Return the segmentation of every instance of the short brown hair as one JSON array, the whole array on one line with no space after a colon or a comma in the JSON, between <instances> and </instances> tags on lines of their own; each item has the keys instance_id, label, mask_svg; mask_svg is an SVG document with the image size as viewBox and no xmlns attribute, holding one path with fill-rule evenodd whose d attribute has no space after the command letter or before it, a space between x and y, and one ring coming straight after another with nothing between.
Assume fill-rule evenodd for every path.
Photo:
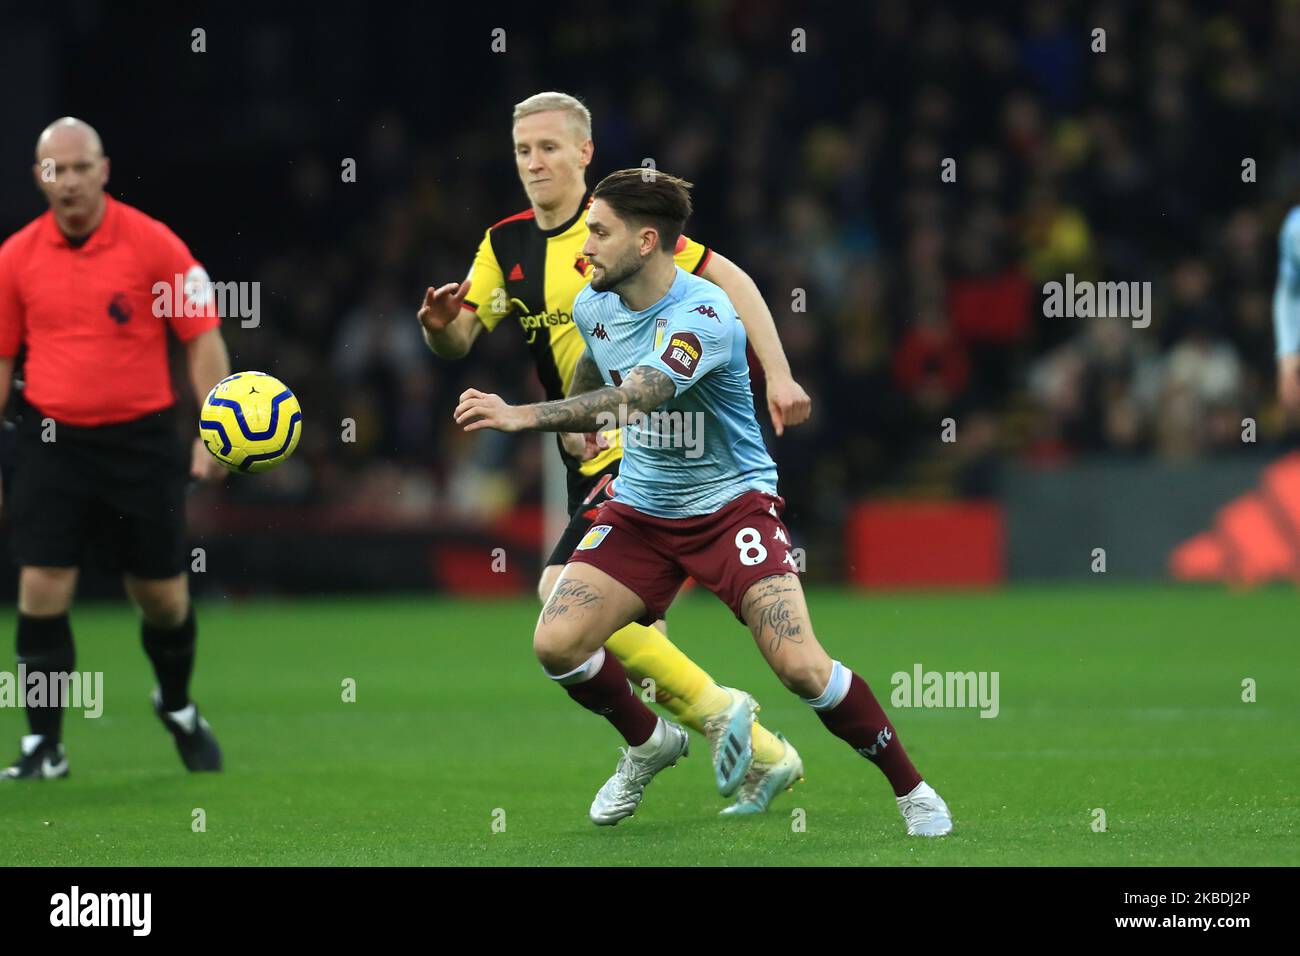
<instances>
[{"instance_id":1,"label":"short brown hair","mask_svg":"<svg viewBox=\"0 0 1300 956\"><path fill-rule=\"evenodd\" d=\"M593 198L605 201L621 218L638 226L652 226L658 233L661 247L672 254L693 209L689 191L694 184L664 172L649 168L629 168L612 173L600 181L593 192Z\"/></svg>"}]
</instances>

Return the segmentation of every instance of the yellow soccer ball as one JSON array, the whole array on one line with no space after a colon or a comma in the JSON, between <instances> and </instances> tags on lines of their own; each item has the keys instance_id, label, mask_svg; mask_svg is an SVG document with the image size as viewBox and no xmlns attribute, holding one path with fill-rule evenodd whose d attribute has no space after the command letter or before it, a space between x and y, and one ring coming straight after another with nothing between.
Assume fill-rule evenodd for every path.
<instances>
[{"instance_id":1,"label":"yellow soccer ball","mask_svg":"<svg viewBox=\"0 0 1300 956\"><path fill-rule=\"evenodd\" d=\"M274 377L262 372L251 371L232 374L218 383L205 398L200 414L199 435L214 458L231 471L256 473L272 469L288 458L297 446L301 435L302 417L299 402L290 389Z\"/></svg>"}]
</instances>

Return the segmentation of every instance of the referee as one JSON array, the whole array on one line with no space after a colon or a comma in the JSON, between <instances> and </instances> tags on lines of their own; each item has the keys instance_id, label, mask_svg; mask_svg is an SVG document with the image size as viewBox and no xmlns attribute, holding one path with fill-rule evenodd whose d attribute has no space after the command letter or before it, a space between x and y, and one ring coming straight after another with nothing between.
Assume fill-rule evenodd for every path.
<instances>
[{"instance_id":1,"label":"referee","mask_svg":"<svg viewBox=\"0 0 1300 956\"><path fill-rule=\"evenodd\" d=\"M20 568L16 658L28 685L75 669L74 643L68 615L83 558L89 554L123 575L126 592L140 611L142 643L158 678L152 704L190 771L220 771L222 757L216 739L188 695L195 655L196 625L188 589L184 502L188 479L211 480L224 472L196 437L188 459L179 441L167 352L167 327L185 344L190 382L201 397L231 371L207 275L182 241L164 225L104 193L110 167L94 128L67 116L44 129L37 142L34 175L51 208L0 245L0 408L7 404L16 356L25 349L15 469L8 502L13 557ZM65 777L69 768L61 738L64 700L50 699L25 709L30 732L22 738L20 756L0 779ZM164 283L178 308L157 308L159 283Z\"/></svg>"}]
</instances>

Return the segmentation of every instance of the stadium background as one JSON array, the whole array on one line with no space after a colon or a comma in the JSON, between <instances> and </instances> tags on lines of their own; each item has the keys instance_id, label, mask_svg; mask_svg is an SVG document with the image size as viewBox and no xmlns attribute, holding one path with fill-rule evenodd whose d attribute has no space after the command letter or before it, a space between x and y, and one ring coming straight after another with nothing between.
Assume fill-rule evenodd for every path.
<instances>
[{"instance_id":1,"label":"stadium background","mask_svg":"<svg viewBox=\"0 0 1300 956\"><path fill-rule=\"evenodd\" d=\"M382 588L527 592L542 548L542 468L554 452L540 439L458 435L449 415L456 395L469 384L524 401L540 394L514 329L482 337L467 361L447 364L426 352L413 315L425 286L463 276L484 226L526 206L509 153L510 104L545 87L575 92L594 110L596 153L589 180L646 158L698 184L690 234L745 266L767 296L796 376L814 397L814 420L770 444L811 581L865 585L968 584L1093 574L1092 547L1107 547L1111 576L1166 577L1174 546L1213 526L1219 509L1252 488L1289 442L1274 399L1270 306L1278 227L1300 176L1294 129L1300 8L1285 2L1227 11L1189 2L1067 4L1043 0L1024 4L878 3L819 8L787 3L674 3L553 18L452 9L395 16L378 6L234 9L211 5L185 15L82 1L58 24L15 6L6 13L0 76L23 95L4 98L0 224L8 234L43 208L26 177L31 141L49 119L73 111L99 128L114 164L110 192L171 224L219 281L261 282L260 326L224 323L235 367L276 373L299 393L307 421L298 455L277 473L196 490L191 500L193 538L209 552L199 594ZM1152 326L1133 330L1124 319L1044 318L1042 285L1064 277L1153 283ZM789 50L792 27L807 30L807 54ZM510 555L507 574L490 573L495 546ZM1107 30L1106 53L1089 51L1092 28ZM206 30L207 53L191 53L191 28ZM943 158L957 159L957 182L940 182ZM1257 160L1258 182L1242 183L1242 158ZM490 52L493 27L506 29L506 53ZM1241 441L1244 417L1258 420L1257 442ZM91 574L90 593L114 593L112 581ZM356 159L357 182L341 182L340 162ZM341 441L342 419L356 420L356 443ZM956 422L956 442L940 440L946 417ZM803 290L807 312L791 311L795 290Z\"/></svg>"}]
</instances>

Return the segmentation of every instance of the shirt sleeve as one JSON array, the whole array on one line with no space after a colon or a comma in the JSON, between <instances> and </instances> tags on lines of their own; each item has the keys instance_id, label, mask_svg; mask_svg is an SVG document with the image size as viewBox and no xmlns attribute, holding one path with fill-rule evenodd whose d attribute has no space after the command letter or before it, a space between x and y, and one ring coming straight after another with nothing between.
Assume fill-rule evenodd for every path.
<instances>
[{"instance_id":1,"label":"shirt sleeve","mask_svg":"<svg viewBox=\"0 0 1300 956\"><path fill-rule=\"evenodd\" d=\"M24 338L25 316L18 290L13 260L12 245L7 248L0 247L0 358L14 358L20 349Z\"/></svg>"},{"instance_id":2,"label":"shirt sleeve","mask_svg":"<svg viewBox=\"0 0 1300 956\"><path fill-rule=\"evenodd\" d=\"M163 223L154 221L154 281L166 284L175 300L176 296L176 276L181 276L181 295L179 301L173 301L167 321L179 340L187 342L220 325L220 318L213 286L208 274L183 241Z\"/></svg>"},{"instance_id":3,"label":"shirt sleeve","mask_svg":"<svg viewBox=\"0 0 1300 956\"><path fill-rule=\"evenodd\" d=\"M502 319L514 310L506 290L504 277L491 243L491 229L487 229L478 249L469 276L471 284L470 292L464 301L464 306L474 311L487 330L491 332Z\"/></svg>"},{"instance_id":4,"label":"shirt sleeve","mask_svg":"<svg viewBox=\"0 0 1300 956\"><path fill-rule=\"evenodd\" d=\"M726 300L710 297L704 300L686 301L673 308L663 338L635 365L652 367L667 374L675 384L674 396L679 396L714 369L730 361L738 319L734 310Z\"/></svg>"},{"instance_id":5,"label":"shirt sleeve","mask_svg":"<svg viewBox=\"0 0 1300 956\"><path fill-rule=\"evenodd\" d=\"M712 255L712 250L682 234L678 239L675 247L674 258L676 265L687 271L697 275L701 274L706 267Z\"/></svg>"},{"instance_id":6,"label":"shirt sleeve","mask_svg":"<svg viewBox=\"0 0 1300 956\"><path fill-rule=\"evenodd\" d=\"M1279 252L1278 275L1274 296L1273 311L1277 354L1278 358L1300 352L1300 206L1290 212L1283 225L1279 238Z\"/></svg>"}]
</instances>

